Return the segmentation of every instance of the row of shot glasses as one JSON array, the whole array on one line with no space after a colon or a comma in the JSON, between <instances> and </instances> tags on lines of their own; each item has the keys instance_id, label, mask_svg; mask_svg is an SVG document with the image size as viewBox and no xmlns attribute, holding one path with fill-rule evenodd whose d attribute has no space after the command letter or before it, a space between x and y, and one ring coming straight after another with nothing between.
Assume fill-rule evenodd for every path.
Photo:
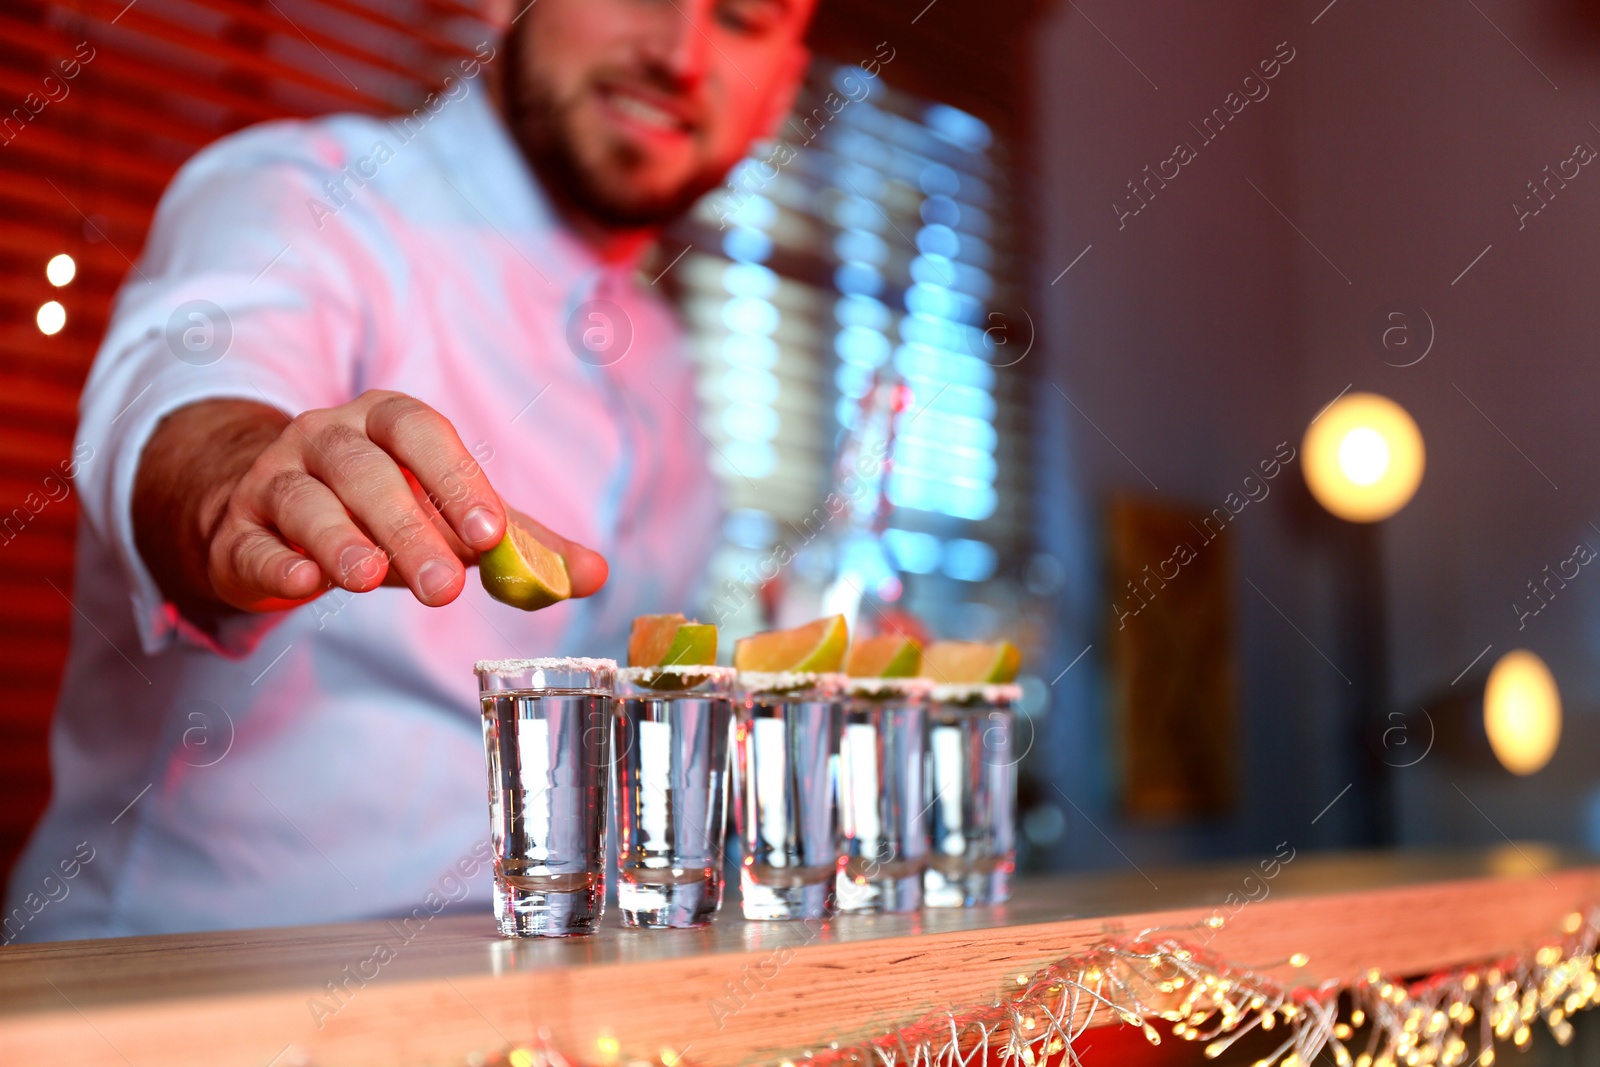
<instances>
[{"instance_id":1,"label":"row of shot glasses","mask_svg":"<svg viewBox=\"0 0 1600 1067\"><path fill-rule=\"evenodd\" d=\"M1014 862L1017 686L1010 684L952 684L929 678L853 678L837 672L742 672L714 665L619 668L611 659L543 659L484 661L477 665L488 767L496 922L505 936L567 936L593 932L606 904L608 807L614 807L617 838L617 901L625 926L692 927L710 923L722 904L725 849L737 854L743 916L748 920L825 919L837 913L899 912L1000 903L1008 899Z\"/></svg>"}]
</instances>

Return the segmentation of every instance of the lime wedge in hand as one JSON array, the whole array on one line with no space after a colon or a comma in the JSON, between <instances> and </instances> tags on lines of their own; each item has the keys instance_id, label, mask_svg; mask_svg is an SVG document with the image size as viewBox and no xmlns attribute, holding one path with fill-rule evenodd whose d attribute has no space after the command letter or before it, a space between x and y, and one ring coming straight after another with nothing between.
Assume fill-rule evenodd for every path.
<instances>
[{"instance_id":1,"label":"lime wedge in hand","mask_svg":"<svg viewBox=\"0 0 1600 1067\"><path fill-rule=\"evenodd\" d=\"M1000 684L1013 682L1020 668L1020 651L1008 641L991 643L967 642L936 642L923 653L922 675L942 684Z\"/></svg>"},{"instance_id":2,"label":"lime wedge in hand","mask_svg":"<svg viewBox=\"0 0 1600 1067\"><path fill-rule=\"evenodd\" d=\"M892 678L915 677L921 665L921 649L915 641L900 634L885 634L868 638L858 638L851 646L845 665L845 674L857 678Z\"/></svg>"},{"instance_id":3,"label":"lime wedge in hand","mask_svg":"<svg viewBox=\"0 0 1600 1067\"><path fill-rule=\"evenodd\" d=\"M538 540L514 520L508 520L506 534L500 543L479 557L480 578L486 590L497 600L531 612L569 598L571 594L571 584L563 556Z\"/></svg>"},{"instance_id":4,"label":"lime wedge in hand","mask_svg":"<svg viewBox=\"0 0 1600 1067\"><path fill-rule=\"evenodd\" d=\"M811 672L831 672L840 669L848 644L848 626L842 614L817 620L794 629L757 634L737 641L733 664L741 671L762 673Z\"/></svg>"},{"instance_id":5,"label":"lime wedge in hand","mask_svg":"<svg viewBox=\"0 0 1600 1067\"><path fill-rule=\"evenodd\" d=\"M634 667L708 665L715 663L718 645L718 631L715 625L687 621L681 613L676 614L640 616L634 619L628 646L628 665ZM690 688L701 683L706 676L689 672L671 671L648 676L642 680L646 687L656 689L673 689Z\"/></svg>"}]
</instances>

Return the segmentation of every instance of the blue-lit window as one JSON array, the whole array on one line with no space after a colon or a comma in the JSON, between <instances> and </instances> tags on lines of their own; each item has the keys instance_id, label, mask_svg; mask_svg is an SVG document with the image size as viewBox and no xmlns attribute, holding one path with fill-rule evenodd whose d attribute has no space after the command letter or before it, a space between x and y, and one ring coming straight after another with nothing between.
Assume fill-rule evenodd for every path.
<instances>
[{"instance_id":1,"label":"blue-lit window","mask_svg":"<svg viewBox=\"0 0 1600 1067\"><path fill-rule=\"evenodd\" d=\"M690 246L670 276L683 303L702 377L703 430L712 444L731 508L726 544L712 582L745 581L771 545L811 516L834 482L836 453L869 413L882 420L881 400L896 382L903 403L887 468L869 482L885 501L881 546L851 564L865 549L854 540L837 547L832 560L796 559L791 568L858 566L864 581L898 594L900 582L868 575L892 566L922 596L958 602L1001 571L1026 540L1026 387L998 356L990 331L1012 288L1005 152L988 123L945 104L916 99L857 69L818 61L792 122L783 127L788 153L759 144L722 192L706 197L681 240ZM820 129L817 108L830 88L851 98ZM662 253L667 260L683 248L669 239Z\"/></svg>"}]
</instances>

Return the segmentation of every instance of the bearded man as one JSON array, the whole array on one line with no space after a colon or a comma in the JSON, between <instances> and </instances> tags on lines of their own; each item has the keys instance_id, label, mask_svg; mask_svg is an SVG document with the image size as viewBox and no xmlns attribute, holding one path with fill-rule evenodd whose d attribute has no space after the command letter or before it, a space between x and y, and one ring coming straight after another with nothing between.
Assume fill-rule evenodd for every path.
<instances>
[{"instance_id":1,"label":"bearded man","mask_svg":"<svg viewBox=\"0 0 1600 1067\"><path fill-rule=\"evenodd\" d=\"M635 275L649 244L785 118L808 59L803 39L813 0L519 0L502 36L460 63L437 96L404 120L344 115L255 126L212 145L185 165L163 196L141 260L123 285L83 397L76 452L81 500L73 642L52 734L54 797L12 879L5 939L61 939L316 922L409 914L432 893L487 903L489 888L485 771L471 665L479 658L597 653L621 648L632 615L684 608L712 546L720 510L695 417L693 374L669 311ZM530 615L493 601L467 572L504 535L511 515L564 556L576 599ZM70 860L70 889L38 910L25 903Z\"/></svg>"}]
</instances>

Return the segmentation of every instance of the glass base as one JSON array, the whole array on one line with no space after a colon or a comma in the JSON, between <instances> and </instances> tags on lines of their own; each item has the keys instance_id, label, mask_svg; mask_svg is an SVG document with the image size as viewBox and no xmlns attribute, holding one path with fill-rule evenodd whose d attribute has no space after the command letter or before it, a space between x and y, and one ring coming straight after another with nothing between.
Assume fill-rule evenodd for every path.
<instances>
[{"instance_id":1,"label":"glass base","mask_svg":"<svg viewBox=\"0 0 1600 1067\"><path fill-rule=\"evenodd\" d=\"M841 871L836 888L836 897L839 910L846 913L895 913L916 911L921 908L923 901L923 879L920 873L899 877L861 880Z\"/></svg>"},{"instance_id":2,"label":"glass base","mask_svg":"<svg viewBox=\"0 0 1600 1067\"><path fill-rule=\"evenodd\" d=\"M590 887L568 891L528 888L497 878L494 885L494 912L501 935L507 937L560 937L588 935L597 928L604 909L605 891L603 880L596 878Z\"/></svg>"},{"instance_id":3,"label":"glass base","mask_svg":"<svg viewBox=\"0 0 1600 1067\"><path fill-rule=\"evenodd\" d=\"M706 870L692 881L651 881L651 875L668 875L674 872L642 870L622 873L618 883L618 904L626 926L657 928L685 928L705 926L713 920L721 904L722 883L720 870Z\"/></svg>"},{"instance_id":4,"label":"glass base","mask_svg":"<svg viewBox=\"0 0 1600 1067\"><path fill-rule=\"evenodd\" d=\"M832 916L836 911L835 883L832 871L821 881L806 883L763 884L752 878L749 868L741 868L742 911L745 919L755 921L822 919ZM782 869L770 869L771 880L782 879L786 872Z\"/></svg>"},{"instance_id":5,"label":"glass base","mask_svg":"<svg viewBox=\"0 0 1600 1067\"><path fill-rule=\"evenodd\" d=\"M967 907L1004 903L1010 899L1013 862L987 864L980 868L953 868L947 865L931 867L926 871L923 880L923 904L928 907Z\"/></svg>"}]
</instances>

